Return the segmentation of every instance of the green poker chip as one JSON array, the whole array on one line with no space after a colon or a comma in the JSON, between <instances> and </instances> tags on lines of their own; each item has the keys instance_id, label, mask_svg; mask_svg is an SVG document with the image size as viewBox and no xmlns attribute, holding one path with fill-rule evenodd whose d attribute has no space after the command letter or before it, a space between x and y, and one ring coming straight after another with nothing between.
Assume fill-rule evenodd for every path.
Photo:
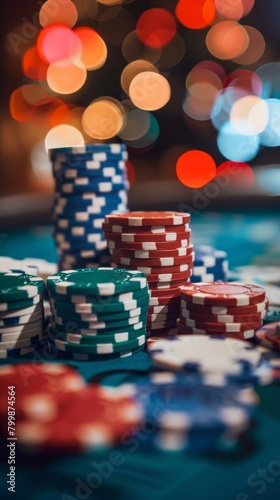
<instances>
[{"instance_id":1,"label":"green poker chip","mask_svg":"<svg viewBox=\"0 0 280 500\"><path fill-rule=\"evenodd\" d=\"M50 339L58 350L65 352L76 353L93 354L102 356L103 355L111 354L117 352L122 352L126 350L132 350L145 345L146 341L146 335L142 334L134 340L123 342L116 344L108 343L104 343L95 345L91 344L77 344L55 339L50 338Z\"/></svg>"},{"instance_id":2,"label":"green poker chip","mask_svg":"<svg viewBox=\"0 0 280 500\"><path fill-rule=\"evenodd\" d=\"M0 302L0 312L4 312L18 309L22 309L34 306L42 302L42 297L41 295L37 295L33 297L33 298L25 300L18 301L4 302Z\"/></svg>"},{"instance_id":3,"label":"green poker chip","mask_svg":"<svg viewBox=\"0 0 280 500\"><path fill-rule=\"evenodd\" d=\"M113 325L113 323L117 325L120 323L127 324L132 324L141 321L140 317L141 318L148 314L148 309L149 305L147 302L146 305L141 308L134 309L136 313L132 316L128 313L118 313L98 315L87 315L76 313L71 313L54 308L52 309L53 317L56 318L58 317L63 319L65 321L75 321L79 323L92 323L96 322L100 323L105 323L105 327L108 323Z\"/></svg>"},{"instance_id":4,"label":"green poker chip","mask_svg":"<svg viewBox=\"0 0 280 500\"><path fill-rule=\"evenodd\" d=\"M131 270L115 268L99 268L97 269L81 269L61 272L50 276L47 280L47 285L50 291L67 295L71 295L75 294L82 295L89 295L110 296L122 293L140 290L147 286L147 279L145 274L141 272Z\"/></svg>"},{"instance_id":5,"label":"green poker chip","mask_svg":"<svg viewBox=\"0 0 280 500\"><path fill-rule=\"evenodd\" d=\"M137 339L140 335L146 335L146 331L145 328L134 332L132 331L125 331L117 333L109 334L82 335L76 334L66 334L58 331L54 328L50 326L50 338L53 340L60 340L71 343L76 344L85 344L94 345L108 343L116 344L133 340Z\"/></svg>"},{"instance_id":6,"label":"green poker chip","mask_svg":"<svg viewBox=\"0 0 280 500\"><path fill-rule=\"evenodd\" d=\"M40 277L29 275L23 272L12 272L0 273L0 302L8 302L24 300L30 299L43 292L44 290L44 280Z\"/></svg>"},{"instance_id":7,"label":"green poker chip","mask_svg":"<svg viewBox=\"0 0 280 500\"><path fill-rule=\"evenodd\" d=\"M76 304L63 302L58 300L50 299L51 306L57 310L57 311L66 313L67 312L77 314L95 314L99 317L104 317L108 315L113 318L113 315L125 317L134 316L133 311L139 308L145 307L149 302L149 296L147 292L139 298L133 299L126 302L118 302L106 301L106 303L99 302L94 304L86 303L78 303Z\"/></svg>"},{"instance_id":8,"label":"green poker chip","mask_svg":"<svg viewBox=\"0 0 280 500\"><path fill-rule=\"evenodd\" d=\"M126 307L134 308L133 300L134 301L141 299L146 298L149 292L148 285L142 289L137 291L127 292L110 296L86 295L80 295L76 294L72 295L65 295L54 292L50 292L49 295L52 300L56 302L62 303L66 305L72 305L88 304L96 311L106 310L117 311L122 310L126 310Z\"/></svg>"},{"instance_id":9,"label":"green poker chip","mask_svg":"<svg viewBox=\"0 0 280 500\"><path fill-rule=\"evenodd\" d=\"M77 322L68 322L65 326L52 322L51 326L55 328L58 332L67 333L74 333L82 335L106 334L113 334L123 332L124 330L127 332L136 332L144 328L146 324L146 320L144 321L140 321L133 325L127 325L127 323L125 327L118 327L98 329L81 327Z\"/></svg>"},{"instance_id":10,"label":"green poker chip","mask_svg":"<svg viewBox=\"0 0 280 500\"><path fill-rule=\"evenodd\" d=\"M55 324L65 328L70 323L76 323L78 327L86 329L108 329L112 330L116 328L125 328L131 326L140 322L146 322L148 308L138 316L133 317L118 321L81 321L75 318L73 319L67 315L66 317L62 317L53 315L53 320Z\"/></svg>"},{"instance_id":11,"label":"green poker chip","mask_svg":"<svg viewBox=\"0 0 280 500\"><path fill-rule=\"evenodd\" d=\"M139 353L143 351L145 347L145 345L132 350L126 350L119 352L115 352L111 354L105 354L101 356L99 355L89 354L74 352L72 353L58 350L51 339L48 343L48 359L62 359L80 362L93 361L99 361L112 360L120 358L126 358Z\"/></svg>"}]
</instances>

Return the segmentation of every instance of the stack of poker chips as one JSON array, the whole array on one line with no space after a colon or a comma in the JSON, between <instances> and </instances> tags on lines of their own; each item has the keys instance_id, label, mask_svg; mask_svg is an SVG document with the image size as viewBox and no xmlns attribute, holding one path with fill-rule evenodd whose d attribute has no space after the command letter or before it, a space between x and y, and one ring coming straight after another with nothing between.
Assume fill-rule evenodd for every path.
<instances>
[{"instance_id":1,"label":"stack of poker chips","mask_svg":"<svg viewBox=\"0 0 280 500\"><path fill-rule=\"evenodd\" d=\"M43 309L43 300L42 296L44 289L44 282L42 278L29 275L22 271L0 272L0 359L7 358L13 358L31 353L35 350L42 338L44 314Z\"/></svg>"},{"instance_id":2,"label":"stack of poker chips","mask_svg":"<svg viewBox=\"0 0 280 500\"><path fill-rule=\"evenodd\" d=\"M205 245L194 245L194 254L193 273L191 279L193 283L203 282L226 281L228 278L228 266L227 253L223 251L214 249L213 247Z\"/></svg>"},{"instance_id":3,"label":"stack of poker chips","mask_svg":"<svg viewBox=\"0 0 280 500\"><path fill-rule=\"evenodd\" d=\"M52 352L57 351L60 356L71 357L78 360L110 359L132 355L144 349L146 341L146 334L145 327L149 303L149 296L146 276L140 272L109 268L101 268L97 269L85 269L66 271L50 276L47 280L47 285L49 290L52 319L49 331L49 347Z\"/></svg>"},{"instance_id":4,"label":"stack of poker chips","mask_svg":"<svg viewBox=\"0 0 280 500\"><path fill-rule=\"evenodd\" d=\"M50 150L50 157L52 162L55 181L56 194L53 209L54 237L58 252L60 256L59 269L62 270L91 267L109 264L111 260L102 231L102 225L105 215L112 212L120 213L127 211L127 195L128 183L126 173L127 150L123 144L95 144L81 147L69 148L59 148Z\"/></svg>"},{"instance_id":5,"label":"stack of poker chips","mask_svg":"<svg viewBox=\"0 0 280 500\"><path fill-rule=\"evenodd\" d=\"M268 306L268 302L265 289L259 286L242 283L214 282L189 285L182 287L181 292L180 318L177 320L178 332L182 334L195 334L216 335L224 337L232 337L236 339L253 339L255 336L255 331L261 327L267 311Z\"/></svg>"},{"instance_id":6,"label":"stack of poker chips","mask_svg":"<svg viewBox=\"0 0 280 500\"><path fill-rule=\"evenodd\" d=\"M189 227L190 215L186 213L168 212L128 212L120 215L112 214L106 216L103 226L104 232L114 265L121 268L132 269L142 272L146 274L150 293L150 303L146 327L149 334L157 335L159 331L162 336L176 333L176 320L179 316L180 290L181 286L189 282L192 273L193 257L193 246L190 242L191 231Z\"/></svg>"},{"instance_id":7,"label":"stack of poker chips","mask_svg":"<svg viewBox=\"0 0 280 500\"><path fill-rule=\"evenodd\" d=\"M254 413L259 402L258 394L252 389L228 382L219 377L210 377L202 373L176 373L161 371L141 378L129 385L131 394L138 400L143 407L143 422L153 422L153 432L146 436L144 445L166 451L200 452L219 451L226 452L238 443L240 437L250 426ZM163 340L163 342L156 342L154 349L159 345L159 350L163 349L164 342L168 350L168 341ZM157 411L155 411L155 401L157 405Z\"/></svg>"},{"instance_id":8,"label":"stack of poker chips","mask_svg":"<svg viewBox=\"0 0 280 500\"><path fill-rule=\"evenodd\" d=\"M8 257L0 256L0 272L5 271L17 269L33 276L39 276L45 281L49 275L54 274L57 270L57 264L49 262L44 259L32 258L26 258L19 260Z\"/></svg>"}]
</instances>

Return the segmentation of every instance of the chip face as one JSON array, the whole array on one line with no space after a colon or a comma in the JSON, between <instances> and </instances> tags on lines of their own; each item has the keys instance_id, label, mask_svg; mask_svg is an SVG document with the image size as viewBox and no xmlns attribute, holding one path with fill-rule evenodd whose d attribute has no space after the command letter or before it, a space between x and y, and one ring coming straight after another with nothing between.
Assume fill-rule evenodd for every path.
<instances>
[{"instance_id":1,"label":"chip face","mask_svg":"<svg viewBox=\"0 0 280 500\"><path fill-rule=\"evenodd\" d=\"M15 301L26 300L30 299L43 292L44 288L44 283L43 279L39 277L35 277L24 272L19 271L11 272L13 271L4 273L5 272L0 273L0 302L10 302Z\"/></svg>"},{"instance_id":2,"label":"chip face","mask_svg":"<svg viewBox=\"0 0 280 500\"><path fill-rule=\"evenodd\" d=\"M262 287L250 284L221 282L215 282L213 283L204 283L188 285L182 288L181 292L184 300L195 304L235 306L245 306L259 303L265 300L266 291Z\"/></svg>"},{"instance_id":3,"label":"chip face","mask_svg":"<svg viewBox=\"0 0 280 500\"><path fill-rule=\"evenodd\" d=\"M123 226L152 226L156 225L169 226L177 226L191 222L190 221L190 214L183 213L177 212L142 212L129 212L122 214L118 216L112 215L107 215L105 218L105 222L108 224L115 224Z\"/></svg>"}]
</instances>

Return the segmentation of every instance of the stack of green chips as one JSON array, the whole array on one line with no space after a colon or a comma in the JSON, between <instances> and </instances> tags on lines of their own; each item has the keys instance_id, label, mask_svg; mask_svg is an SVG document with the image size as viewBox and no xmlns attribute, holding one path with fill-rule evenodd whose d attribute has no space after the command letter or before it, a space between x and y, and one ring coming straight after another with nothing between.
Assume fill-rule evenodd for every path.
<instances>
[{"instance_id":1,"label":"stack of green chips","mask_svg":"<svg viewBox=\"0 0 280 500\"><path fill-rule=\"evenodd\" d=\"M82 269L66 271L52 275L47 280L47 286L49 291L52 319L49 331L49 348L51 352L57 351L61 357L72 358L78 360L96 360L130 356L144 349L146 342L146 323L149 304L149 293L145 273L123 269L103 268L96 269Z\"/></svg>"}]
</instances>

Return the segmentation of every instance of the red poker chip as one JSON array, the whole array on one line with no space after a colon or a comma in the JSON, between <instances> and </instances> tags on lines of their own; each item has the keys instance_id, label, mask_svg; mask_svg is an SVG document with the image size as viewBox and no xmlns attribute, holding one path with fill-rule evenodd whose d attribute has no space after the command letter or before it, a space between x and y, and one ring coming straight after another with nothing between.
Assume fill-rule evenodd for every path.
<instances>
[{"instance_id":1,"label":"red poker chip","mask_svg":"<svg viewBox=\"0 0 280 500\"><path fill-rule=\"evenodd\" d=\"M181 266L167 267L154 267L138 266L123 264L117 264L117 267L121 266L126 269L138 270L139 271L144 273L148 275L152 275L157 274L155 275L170 274L178 274L188 272L192 269L192 265L190 264L182 264Z\"/></svg>"},{"instance_id":2,"label":"red poker chip","mask_svg":"<svg viewBox=\"0 0 280 500\"><path fill-rule=\"evenodd\" d=\"M37 413L48 411L51 412L56 405L56 399L66 393L73 393L79 391L85 386L85 382L76 369L69 366L57 363L39 363L33 362L29 363L10 364L0 366L0 386L5 387L16 385L16 399L15 408L17 420L24 417L36 418ZM0 401L0 415L6 416L7 408L7 403L3 397ZM42 401L41 406L38 404Z\"/></svg>"},{"instance_id":3,"label":"red poker chip","mask_svg":"<svg viewBox=\"0 0 280 500\"><path fill-rule=\"evenodd\" d=\"M165 242L155 242L157 241L149 242L118 242L107 239L107 244L109 249L113 249L134 250L145 250L149 251L164 250L172 250L189 246L189 239L184 239L179 241Z\"/></svg>"},{"instance_id":4,"label":"red poker chip","mask_svg":"<svg viewBox=\"0 0 280 500\"><path fill-rule=\"evenodd\" d=\"M121 214L113 214L105 216L105 223L110 224L115 224L123 226L148 226L155 225L168 226L172 225L176 226L188 223L190 222L190 214L185 213L166 211L168 212L153 211L147 211L145 212L137 211L135 212L129 212Z\"/></svg>"},{"instance_id":5,"label":"red poker chip","mask_svg":"<svg viewBox=\"0 0 280 500\"><path fill-rule=\"evenodd\" d=\"M214 332L223 332L227 333L247 331L251 330L255 330L261 327L263 323L262 320L254 322L242 323L227 323L207 322L197 321L190 319L185 318L182 316L180 316L180 322L185 325L191 328L200 329L205 331Z\"/></svg>"},{"instance_id":6,"label":"red poker chip","mask_svg":"<svg viewBox=\"0 0 280 500\"><path fill-rule=\"evenodd\" d=\"M149 332L147 332L148 337L147 340L147 346L151 345L152 344L157 341L161 340L168 337L171 337L178 334L178 329L176 328L172 328L168 329L163 329L159 331L156 331L156 335L155 336L153 331ZM151 336L148 335L151 334Z\"/></svg>"},{"instance_id":7,"label":"red poker chip","mask_svg":"<svg viewBox=\"0 0 280 500\"><path fill-rule=\"evenodd\" d=\"M147 279L148 283L158 283L167 282L167 283L171 282L175 282L182 281L182 284L184 284L184 279L185 281L192 276L191 270L188 270L183 272L183 271L176 273L175 271L174 273L162 272L158 274L147 274Z\"/></svg>"},{"instance_id":8,"label":"red poker chip","mask_svg":"<svg viewBox=\"0 0 280 500\"><path fill-rule=\"evenodd\" d=\"M152 242L176 242L179 244L176 246L180 246L180 242L183 240L189 240L191 235L191 230L187 231L178 233L173 233L169 232L164 234L142 233L134 233L136 234L128 233L116 233L104 232L105 238L109 241L119 242L124 243L128 243L126 244L137 242L145 243Z\"/></svg>"},{"instance_id":9,"label":"red poker chip","mask_svg":"<svg viewBox=\"0 0 280 500\"><path fill-rule=\"evenodd\" d=\"M120 249L118 246L114 249L109 249L111 254L113 258L118 257L126 257L136 259L148 259L172 257L183 257L192 254L194 248L192 244L190 244L186 247L182 247L173 249L163 250L149 250L137 249L139 250Z\"/></svg>"},{"instance_id":10,"label":"red poker chip","mask_svg":"<svg viewBox=\"0 0 280 500\"><path fill-rule=\"evenodd\" d=\"M181 307L193 312L198 313L220 315L233 315L254 314L260 312L268 311L267 310L269 306L269 302L268 299L255 305L230 307L224 306L210 306L194 304L190 302L185 301L182 294Z\"/></svg>"},{"instance_id":11,"label":"red poker chip","mask_svg":"<svg viewBox=\"0 0 280 500\"><path fill-rule=\"evenodd\" d=\"M178 333L180 334L197 335L213 335L213 332L208 331L200 329L188 327L179 320L177 320L176 324L178 329ZM254 337L254 333L253 329L248 331L236 332L215 332L215 336L219 337L228 337L245 340L250 339Z\"/></svg>"},{"instance_id":12,"label":"red poker chip","mask_svg":"<svg viewBox=\"0 0 280 500\"><path fill-rule=\"evenodd\" d=\"M174 320L170 320L162 322L148 322L146 325L146 331L159 329L174 328L176 327L176 318L172 319Z\"/></svg>"},{"instance_id":13,"label":"red poker chip","mask_svg":"<svg viewBox=\"0 0 280 500\"><path fill-rule=\"evenodd\" d=\"M159 288L153 288L150 286L149 285L150 301L150 305L151 303L151 298L158 297L167 297L167 296L171 298L177 296L175 297L180 297L180 293L182 285L178 285L180 286L174 286L167 288L166 287L161 289Z\"/></svg>"},{"instance_id":14,"label":"red poker chip","mask_svg":"<svg viewBox=\"0 0 280 500\"><path fill-rule=\"evenodd\" d=\"M179 317L179 312L172 312L158 314L156 313L151 313L149 312L147 316L147 322L162 322L171 320L176 319Z\"/></svg>"},{"instance_id":15,"label":"red poker chip","mask_svg":"<svg viewBox=\"0 0 280 500\"><path fill-rule=\"evenodd\" d=\"M255 336L261 345L275 351L279 352L280 350L280 322L274 322L262 326L262 327L255 332Z\"/></svg>"},{"instance_id":16,"label":"red poker chip","mask_svg":"<svg viewBox=\"0 0 280 500\"><path fill-rule=\"evenodd\" d=\"M17 443L34 450L57 452L65 453L70 452L85 452L101 446L111 447L120 443L122 436L127 435L140 424L143 416L141 407L137 401L129 396L125 396L122 390L118 388L108 388L93 384L88 387L71 395L67 394L57 398L56 412L47 420L26 419L17 423Z\"/></svg>"},{"instance_id":17,"label":"red poker chip","mask_svg":"<svg viewBox=\"0 0 280 500\"><path fill-rule=\"evenodd\" d=\"M149 301L150 306L149 310L152 307L156 308L161 307L165 307L171 308L169 307L175 308L177 307L179 311L180 301L180 290L177 290L177 294L168 295L168 294L163 295L159 296L160 295L155 295L155 296L151 294Z\"/></svg>"},{"instance_id":18,"label":"red poker chip","mask_svg":"<svg viewBox=\"0 0 280 500\"><path fill-rule=\"evenodd\" d=\"M189 223L175 226L145 226L145 228L141 227L133 226L129 226L103 223L102 226L104 232L115 233L143 233L143 231L148 232L154 234L165 234L171 232L181 233L182 232L189 231L190 228Z\"/></svg>"},{"instance_id":19,"label":"red poker chip","mask_svg":"<svg viewBox=\"0 0 280 500\"><path fill-rule=\"evenodd\" d=\"M266 311L262 313L257 313L249 315L216 315L204 314L190 311L187 309L181 307L180 314L181 312L182 317L186 318L190 320L206 322L223 323L221 324L228 323L252 323L262 321L266 315Z\"/></svg>"},{"instance_id":20,"label":"red poker chip","mask_svg":"<svg viewBox=\"0 0 280 500\"><path fill-rule=\"evenodd\" d=\"M214 282L212 283L203 283L188 285L182 288L181 293L182 293L182 297L185 301L203 305L211 305L242 306L246 306L259 303L264 301L266 292L265 289L259 286L251 284L220 282Z\"/></svg>"},{"instance_id":21,"label":"red poker chip","mask_svg":"<svg viewBox=\"0 0 280 500\"><path fill-rule=\"evenodd\" d=\"M114 261L116 264L133 266L133 268L144 266L150 267L161 268L159 269L165 268L169 269L183 265L183 264L192 265L194 261L194 253L181 257L166 257L154 259L135 259L123 256L121 257L114 256Z\"/></svg>"},{"instance_id":22,"label":"red poker chip","mask_svg":"<svg viewBox=\"0 0 280 500\"><path fill-rule=\"evenodd\" d=\"M149 306L149 314L163 314L176 313L178 317L179 315L179 301L176 305L176 303L173 305L165 305L165 304L153 306Z\"/></svg>"}]
</instances>

